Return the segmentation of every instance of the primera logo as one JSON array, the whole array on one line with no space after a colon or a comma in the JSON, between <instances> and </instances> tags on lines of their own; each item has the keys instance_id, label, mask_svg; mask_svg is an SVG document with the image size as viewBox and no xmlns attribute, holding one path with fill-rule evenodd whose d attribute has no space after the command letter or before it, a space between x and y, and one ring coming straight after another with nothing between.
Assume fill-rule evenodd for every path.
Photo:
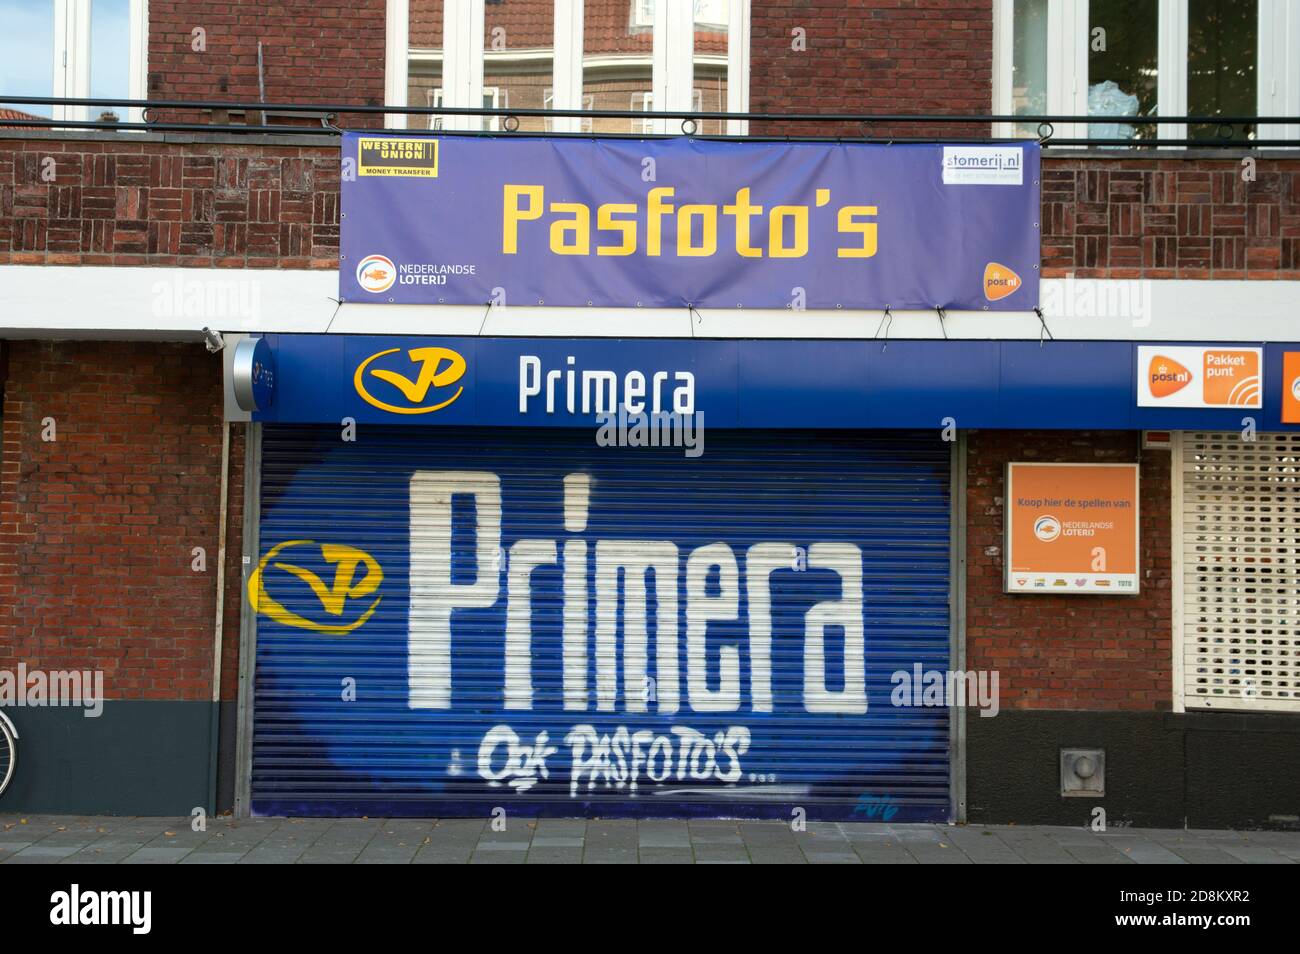
<instances>
[{"instance_id":1,"label":"primera logo","mask_svg":"<svg viewBox=\"0 0 1300 954\"><path fill-rule=\"evenodd\" d=\"M310 540L289 540L276 545L263 557L250 577L248 588L250 602L254 610L281 624L329 635L345 635L357 629L371 618L383 596L377 596L359 613L351 610L377 591L383 579L382 568L369 553L350 545L321 543ZM320 613L296 612L269 595L266 584L267 574L272 572L295 578L308 589L292 602L296 605L313 600L319 605ZM277 559L281 554L299 547L305 557L317 558L335 569L329 586L315 571L294 563ZM357 580L358 568L364 568L364 574ZM283 587L277 586L277 592L284 592Z\"/></svg>"},{"instance_id":2,"label":"primera logo","mask_svg":"<svg viewBox=\"0 0 1300 954\"><path fill-rule=\"evenodd\" d=\"M432 403L426 403L431 389L438 390L447 388L459 381L466 373L466 361L460 354L448 348L436 347L420 347L405 352L409 361L417 369L413 379L401 371L381 365L404 363L399 361L384 361L388 356L398 354L403 349L393 348L373 354L359 364L354 375L354 387L360 397L373 406L392 413L409 415L429 413L447 407L460 397L464 390L463 386L457 387L454 394L442 400L435 394ZM382 400L370 391L374 384L371 379L379 380L406 401L404 405Z\"/></svg>"}]
</instances>

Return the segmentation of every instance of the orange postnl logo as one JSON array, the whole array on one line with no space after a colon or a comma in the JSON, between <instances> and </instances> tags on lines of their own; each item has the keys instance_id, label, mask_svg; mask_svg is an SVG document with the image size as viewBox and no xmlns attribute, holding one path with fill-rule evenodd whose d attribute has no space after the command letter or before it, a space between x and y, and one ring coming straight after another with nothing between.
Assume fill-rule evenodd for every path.
<instances>
[{"instance_id":1,"label":"orange postnl logo","mask_svg":"<svg viewBox=\"0 0 1300 954\"><path fill-rule=\"evenodd\" d=\"M1023 284L1020 276L1013 270L1008 267L995 262L991 262L986 265L983 279L984 293L987 300L996 301L1007 297L1015 292Z\"/></svg>"},{"instance_id":2,"label":"orange postnl logo","mask_svg":"<svg viewBox=\"0 0 1300 954\"><path fill-rule=\"evenodd\" d=\"M1204 396L1206 404L1220 406L1257 406L1261 394L1261 379L1258 353L1254 351L1222 350L1206 350L1204 357Z\"/></svg>"},{"instance_id":3,"label":"orange postnl logo","mask_svg":"<svg viewBox=\"0 0 1300 954\"><path fill-rule=\"evenodd\" d=\"M1151 359L1148 370L1148 384L1151 395L1156 398L1163 398L1181 390L1191 382L1192 374L1183 364L1167 356L1157 355Z\"/></svg>"},{"instance_id":4,"label":"orange postnl logo","mask_svg":"<svg viewBox=\"0 0 1300 954\"><path fill-rule=\"evenodd\" d=\"M1281 418L1284 423L1293 424L1300 423L1300 352L1285 352L1283 356L1283 381L1284 381Z\"/></svg>"}]
</instances>

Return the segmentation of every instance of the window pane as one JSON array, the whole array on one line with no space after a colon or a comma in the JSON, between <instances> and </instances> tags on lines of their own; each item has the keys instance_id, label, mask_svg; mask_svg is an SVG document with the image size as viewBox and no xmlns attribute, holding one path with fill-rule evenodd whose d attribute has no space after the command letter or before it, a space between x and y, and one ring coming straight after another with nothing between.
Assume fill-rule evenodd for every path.
<instances>
[{"instance_id":1,"label":"window pane","mask_svg":"<svg viewBox=\"0 0 1300 954\"><path fill-rule=\"evenodd\" d=\"M727 57L729 4L728 0L694 0L693 109L705 112L725 112L727 107ZM709 120L698 123L697 131L708 136L726 133L725 121Z\"/></svg>"},{"instance_id":2,"label":"window pane","mask_svg":"<svg viewBox=\"0 0 1300 954\"><path fill-rule=\"evenodd\" d=\"M1048 113L1047 104L1048 0L1015 0L1013 15L1012 114L1044 114ZM1038 137L1037 124L1018 124L1014 134Z\"/></svg>"},{"instance_id":3,"label":"window pane","mask_svg":"<svg viewBox=\"0 0 1300 954\"><path fill-rule=\"evenodd\" d=\"M1157 114L1158 52L1158 0L1091 0L1089 7L1088 115L1119 116L1149 116ZM1150 124L1118 122L1089 124L1089 137L1106 139L1147 139L1157 137L1156 127Z\"/></svg>"},{"instance_id":4,"label":"window pane","mask_svg":"<svg viewBox=\"0 0 1300 954\"><path fill-rule=\"evenodd\" d=\"M654 0L586 0L584 8L583 109L654 109L652 90L652 67ZM652 129L652 119L597 119L583 122L583 131L623 133L649 133Z\"/></svg>"},{"instance_id":5,"label":"window pane","mask_svg":"<svg viewBox=\"0 0 1300 954\"><path fill-rule=\"evenodd\" d=\"M1257 112L1258 0L1190 0L1188 14L1188 115L1254 116ZM1236 124L1221 130L1217 126L1197 125L1189 126L1188 137L1246 139L1255 137L1255 124ZM1266 139L1269 127L1264 127Z\"/></svg>"},{"instance_id":6,"label":"window pane","mask_svg":"<svg viewBox=\"0 0 1300 954\"><path fill-rule=\"evenodd\" d=\"M496 108L539 109L551 106L554 59L554 0L485 0L484 56L484 106ZM547 131L549 124L544 117L518 117L520 131ZM497 130L501 129L501 117L486 117L483 124L484 129Z\"/></svg>"},{"instance_id":7,"label":"window pane","mask_svg":"<svg viewBox=\"0 0 1300 954\"><path fill-rule=\"evenodd\" d=\"M90 97L95 98L127 99L129 95L130 13L128 0L93 0L91 26ZM97 117L109 110L119 119L125 118L125 107L91 108L92 119Z\"/></svg>"},{"instance_id":8,"label":"window pane","mask_svg":"<svg viewBox=\"0 0 1300 954\"><path fill-rule=\"evenodd\" d=\"M409 0L408 106L425 107L441 105L441 90L444 0ZM443 117L408 115L406 125L407 129L439 129L443 127Z\"/></svg>"},{"instance_id":9,"label":"window pane","mask_svg":"<svg viewBox=\"0 0 1300 954\"><path fill-rule=\"evenodd\" d=\"M52 0L0 0L0 21L4 26L0 33L0 90L11 94L49 97L53 95L53 60L54 32ZM17 104L11 108L20 113L52 117L52 107Z\"/></svg>"}]
</instances>

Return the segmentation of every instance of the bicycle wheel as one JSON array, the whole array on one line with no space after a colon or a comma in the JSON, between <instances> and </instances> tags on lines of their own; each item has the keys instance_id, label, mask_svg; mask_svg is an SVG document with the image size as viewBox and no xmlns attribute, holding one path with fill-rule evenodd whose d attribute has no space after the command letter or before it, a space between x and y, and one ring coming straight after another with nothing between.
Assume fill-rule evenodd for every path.
<instances>
[{"instance_id":1,"label":"bicycle wheel","mask_svg":"<svg viewBox=\"0 0 1300 954\"><path fill-rule=\"evenodd\" d=\"M17 759L17 740L6 719L0 716L0 796L4 793L13 777Z\"/></svg>"}]
</instances>

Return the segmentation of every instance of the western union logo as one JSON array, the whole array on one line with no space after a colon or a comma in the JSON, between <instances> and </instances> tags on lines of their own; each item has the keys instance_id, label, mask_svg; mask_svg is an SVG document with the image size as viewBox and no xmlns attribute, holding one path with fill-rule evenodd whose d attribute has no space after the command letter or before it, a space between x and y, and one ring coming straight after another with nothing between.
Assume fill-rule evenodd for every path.
<instances>
[{"instance_id":1,"label":"western union logo","mask_svg":"<svg viewBox=\"0 0 1300 954\"><path fill-rule=\"evenodd\" d=\"M438 140L407 138L359 138L358 175L365 176L438 177Z\"/></svg>"}]
</instances>

